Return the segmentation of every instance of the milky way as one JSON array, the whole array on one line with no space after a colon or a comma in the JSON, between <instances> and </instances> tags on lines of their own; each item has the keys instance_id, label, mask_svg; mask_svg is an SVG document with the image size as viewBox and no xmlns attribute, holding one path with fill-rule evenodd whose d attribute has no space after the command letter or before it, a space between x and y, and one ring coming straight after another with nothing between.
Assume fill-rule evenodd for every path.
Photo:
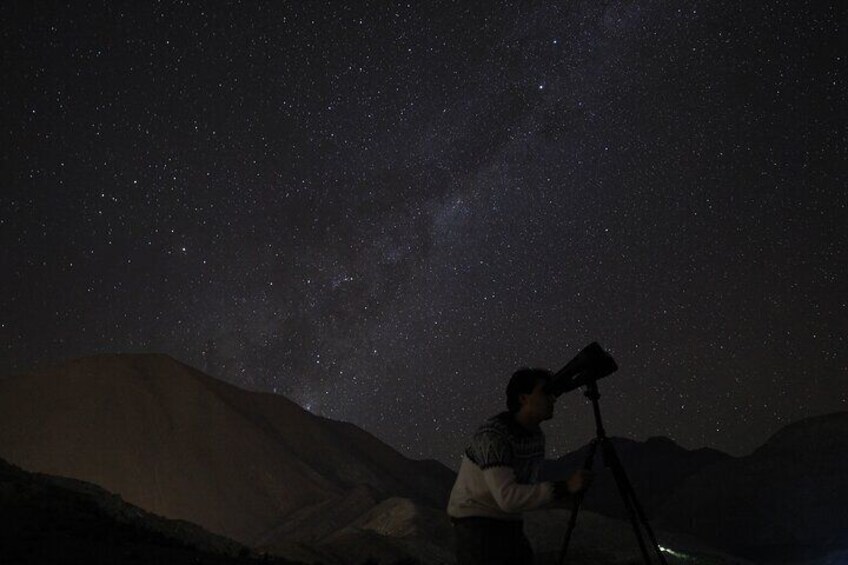
<instances>
[{"instance_id":1,"label":"milky way","mask_svg":"<svg viewBox=\"0 0 848 565\"><path fill-rule=\"evenodd\" d=\"M108 352L160 351L245 388L283 394L316 414L357 423L412 458L435 458L455 467L466 437L479 421L503 408L505 380L520 365L559 367L587 343L598 339L622 367L600 386L608 433L638 438L665 434L688 448L708 445L742 455L793 419L848 408L846 151L845 18L837 3L638 2L546 2L519 7L509 3L322 3L74 3L69 8L5 1L0 9L2 36L2 283L1 372L19 372L69 357ZM546 425L551 456L576 448L593 435L590 409L576 392L560 400L557 418Z\"/></svg>"}]
</instances>

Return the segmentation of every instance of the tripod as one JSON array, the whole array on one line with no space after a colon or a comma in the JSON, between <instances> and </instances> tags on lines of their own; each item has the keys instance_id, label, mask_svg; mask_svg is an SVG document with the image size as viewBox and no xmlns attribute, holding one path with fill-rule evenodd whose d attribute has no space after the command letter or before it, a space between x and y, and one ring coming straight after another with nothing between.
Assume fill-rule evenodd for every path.
<instances>
[{"instance_id":1,"label":"tripod","mask_svg":"<svg viewBox=\"0 0 848 565\"><path fill-rule=\"evenodd\" d=\"M614 478L628 514L644 560L646 565L651 565L651 560L648 548L642 530L646 533L660 563L667 565L657 541L619 459L612 443L607 437L603 425L600 412L599 401L600 396L596 380L592 380L586 384L585 396L592 401L596 426L596 438L592 441L583 469L591 470L597 448L600 444L605 467L611 469ZM560 565L564 563L571 536L575 526L577 515L584 496L583 491L575 497L574 504L561 550L559 561Z\"/></svg>"}]
</instances>

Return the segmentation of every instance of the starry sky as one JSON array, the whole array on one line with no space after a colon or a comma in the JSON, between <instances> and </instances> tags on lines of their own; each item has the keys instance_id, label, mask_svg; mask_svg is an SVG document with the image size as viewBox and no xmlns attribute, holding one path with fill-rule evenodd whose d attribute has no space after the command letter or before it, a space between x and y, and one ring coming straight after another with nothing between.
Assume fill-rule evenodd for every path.
<instances>
[{"instance_id":1,"label":"starry sky","mask_svg":"<svg viewBox=\"0 0 848 565\"><path fill-rule=\"evenodd\" d=\"M0 375L67 358L103 352L164 352L238 386L285 395L316 414L357 423L411 458L435 458L456 469L466 438L481 420L503 409L505 382L522 365L557 369L595 339L616 357L621 370L600 384L607 433L639 439L665 434L687 448L709 446L742 456L792 420L848 408L848 249L846 171L845 11L834 2L299 2L107 2L37 3L8 1L0 5L1 256ZM556 418L545 424L550 457L575 449L595 435L590 407L576 391L559 399Z\"/></svg>"}]
</instances>

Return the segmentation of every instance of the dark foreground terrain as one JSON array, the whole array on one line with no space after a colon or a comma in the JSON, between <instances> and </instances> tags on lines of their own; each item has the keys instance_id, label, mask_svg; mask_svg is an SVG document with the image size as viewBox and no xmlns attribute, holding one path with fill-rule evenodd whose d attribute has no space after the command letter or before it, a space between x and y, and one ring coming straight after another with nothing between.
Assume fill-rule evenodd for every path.
<instances>
[{"instance_id":1,"label":"dark foreground terrain","mask_svg":"<svg viewBox=\"0 0 848 565\"><path fill-rule=\"evenodd\" d=\"M249 564L262 563L280 565L293 562L254 554L249 549L233 541L209 533L194 524L161 518L124 502L117 496L89 483L52 476L29 473L0 459L0 562L4 565L29 563L36 564L146 563L179 564Z\"/></svg>"}]
</instances>

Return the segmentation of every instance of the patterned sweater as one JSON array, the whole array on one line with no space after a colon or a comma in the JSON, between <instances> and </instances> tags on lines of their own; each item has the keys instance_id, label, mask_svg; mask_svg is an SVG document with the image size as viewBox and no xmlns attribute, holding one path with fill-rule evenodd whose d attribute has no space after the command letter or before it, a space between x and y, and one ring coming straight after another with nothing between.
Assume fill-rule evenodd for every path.
<instances>
[{"instance_id":1,"label":"patterned sweater","mask_svg":"<svg viewBox=\"0 0 848 565\"><path fill-rule=\"evenodd\" d=\"M478 516L507 520L520 520L522 512L543 506L553 501L553 485L549 482L538 482L539 475L545 452L545 438L541 430L530 432L514 421L513 415L507 411L489 419L478 428L463 456L456 482L451 492L447 511L450 516L456 518Z\"/></svg>"}]
</instances>

